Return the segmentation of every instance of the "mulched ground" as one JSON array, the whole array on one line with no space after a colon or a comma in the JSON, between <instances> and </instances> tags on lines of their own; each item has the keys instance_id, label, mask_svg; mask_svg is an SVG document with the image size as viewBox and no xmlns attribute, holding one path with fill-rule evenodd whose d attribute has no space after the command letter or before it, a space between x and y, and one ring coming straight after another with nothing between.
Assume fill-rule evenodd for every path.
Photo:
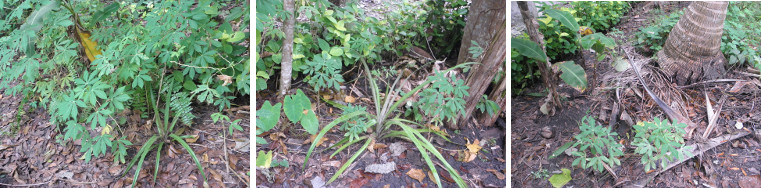
<instances>
[{"instance_id":1,"label":"mulched ground","mask_svg":"<svg viewBox=\"0 0 761 188\"><path fill-rule=\"evenodd\" d=\"M573 180L565 187L603 187L626 186L648 174L640 163L640 156L633 154L634 147L629 144L630 138L634 133L630 124L618 118L620 113L614 113L615 103L635 121L651 120L655 117L667 117L645 92L641 85L620 90L620 101L616 93L615 85L608 80L601 79L596 82L598 89L583 94L562 85L559 91L566 99L555 115L549 117L538 111L545 97L517 96L512 97L511 167L512 187L552 187L547 179L554 172L559 172L561 168L570 168ZM669 104L680 95L667 92L676 87L685 99L685 111L691 120L699 125L692 137L699 137L706 129L707 121L705 95L707 93L716 111L720 97L727 96L718 120L718 126L708 138L744 131L750 132L758 129L761 121L761 100L758 79L746 75L747 69L734 68L729 70L724 78L746 80L750 82L717 82L681 87L661 82L655 82L655 77L660 77L656 63L651 62L642 68L649 71L645 76L651 89ZM677 166L657 176L646 187L761 187L761 159L761 149L759 136L749 135L720 145ZM606 172L601 173L570 166L574 158L564 154L548 160L549 156L563 144L573 140L573 136L579 133L578 124L585 114L596 118L597 122L612 126L624 142L626 155L621 158L622 166L612 167L618 178ZM646 2L633 4L633 10L625 16L617 27L624 34L615 38L625 41L619 44L630 48L633 35L639 28L647 25L649 19L665 13L650 10L655 9ZM632 69L620 74L611 73L610 59L598 63L596 71L602 75L624 77L631 76ZM671 2L667 6L666 15L690 5L689 2ZM554 133L548 140L540 135L543 127L547 127ZM544 89L540 82L524 93L540 92ZM649 52L637 51L637 57L649 57ZM744 129L734 129L735 122L743 122ZM577 61L583 57L572 57ZM693 139L686 144L696 143Z\"/></svg>"},{"instance_id":2,"label":"mulched ground","mask_svg":"<svg viewBox=\"0 0 761 188\"><path fill-rule=\"evenodd\" d=\"M59 128L49 122L49 115L44 109L21 106L22 112L18 112L21 96L4 96L0 97L0 133L0 184L52 187L123 187L131 185L135 167L124 178L118 175L128 166L124 164L114 165L110 151L106 156L94 157L88 164L81 158L80 145L76 142L62 142L63 127ZM240 125L245 129L223 138L223 131L227 131L228 124L217 123L213 124L210 116L218 108L209 106L197 106L193 112L197 117L193 127L186 128L184 134L199 135L199 139L189 144L201 161L209 183L210 187L247 187L249 180L246 172L250 172L249 150L247 145L250 128L249 110L235 110L226 114L232 119L242 119ZM172 144L162 150L158 177L153 181L156 154L155 150L147 156L138 180L137 187L198 187L202 185L202 179L192 159L179 144ZM145 129L146 119L134 118L135 114L127 113L125 117L130 117L122 132L134 145L128 148L127 162L132 159L142 143L155 133L155 129ZM229 162L229 167L224 166Z\"/></svg>"},{"instance_id":3,"label":"mulched ground","mask_svg":"<svg viewBox=\"0 0 761 188\"><path fill-rule=\"evenodd\" d=\"M326 134L324 143L316 148L305 169L301 168L310 144L310 135L298 125L290 124L283 115L279 124L273 129L259 136L265 138L269 144L257 145L256 151L274 151L274 160L285 160L289 162L289 167L257 168L257 187L313 187L312 181L319 179L326 181L332 177L340 167L346 161L361 147L361 143L353 145L333 158L329 157L336 148L322 151L327 147L344 138L344 132L339 130L337 126ZM457 131L442 127L450 136L452 143L447 142L435 135L424 133L452 167L456 169L470 187L505 187L506 160L505 137L505 118L499 118L493 127L482 127L471 123ZM375 143L389 146L393 143L400 143L407 148L400 156L394 157L388 147L383 147L376 149L372 152L366 151L355 160L354 165L350 166L341 177L326 187L426 187L437 186L428 174L423 181L416 180L405 174L413 169L420 169L427 173L429 168L414 145L410 142L398 139L384 139ZM340 110L315 98L317 94L311 91L310 87L304 83L297 82L293 86L303 91L310 97L322 128L341 115ZM472 142L477 139L484 143L483 148L476 159L470 162L457 161L457 151L466 149L466 138ZM394 161L397 169L387 174L364 173L365 167L371 164L381 164ZM265 90L257 93L257 110L267 100L273 103L278 102L274 91ZM457 186L438 160L434 158L444 188ZM356 84L346 83L346 87L356 87L361 93L370 93L369 89L364 86L365 79L359 79ZM361 105L372 111L373 107L369 100L360 98L355 105Z\"/></svg>"}]
</instances>

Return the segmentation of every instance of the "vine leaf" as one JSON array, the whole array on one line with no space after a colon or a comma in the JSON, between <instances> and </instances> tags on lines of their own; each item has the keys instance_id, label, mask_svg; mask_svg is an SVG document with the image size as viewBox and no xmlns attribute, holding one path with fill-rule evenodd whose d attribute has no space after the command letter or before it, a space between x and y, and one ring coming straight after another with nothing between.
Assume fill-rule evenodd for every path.
<instances>
[{"instance_id":1,"label":"vine leaf","mask_svg":"<svg viewBox=\"0 0 761 188\"><path fill-rule=\"evenodd\" d=\"M93 23L99 22L104 19L110 16L113 12L117 11L120 7L120 3L112 3L112 4L108 6L102 10L95 13L91 21Z\"/></svg>"}]
</instances>

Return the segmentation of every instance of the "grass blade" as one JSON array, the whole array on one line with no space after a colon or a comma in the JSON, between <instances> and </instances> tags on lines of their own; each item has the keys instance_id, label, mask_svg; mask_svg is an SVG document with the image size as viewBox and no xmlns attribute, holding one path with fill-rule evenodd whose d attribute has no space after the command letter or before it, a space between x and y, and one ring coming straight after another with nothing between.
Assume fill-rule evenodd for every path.
<instances>
[{"instance_id":1,"label":"grass blade","mask_svg":"<svg viewBox=\"0 0 761 188\"><path fill-rule=\"evenodd\" d=\"M341 167L331 178L326 184L326 185L331 183L332 182L345 170L367 147L372 140L373 139L367 139L364 145L348 160L344 163Z\"/></svg>"},{"instance_id":2,"label":"grass blade","mask_svg":"<svg viewBox=\"0 0 761 188\"><path fill-rule=\"evenodd\" d=\"M345 115L344 115L336 119L332 122L324 127L318 134L315 138L315 140L320 140L331 128L335 126L339 123L349 120L349 119L359 115L366 114L368 113L363 111L357 111L359 112L355 112ZM302 169L304 169L305 168L309 158L311 155L318 142L312 142L312 143L310 147L307 152Z\"/></svg>"},{"instance_id":3,"label":"grass blade","mask_svg":"<svg viewBox=\"0 0 761 188\"><path fill-rule=\"evenodd\" d=\"M422 146L424 147L440 160L449 172L460 188L461 187L467 187L467 186L464 181L454 168L449 165L449 164L441 154L435 149L431 143L426 140L424 136L417 132L413 129L402 123L398 119L394 119L391 121L393 121L398 125L404 129L409 129L411 133L420 138L419 141L422 142Z\"/></svg>"},{"instance_id":4,"label":"grass blade","mask_svg":"<svg viewBox=\"0 0 761 188\"><path fill-rule=\"evenodd\" d=\"M420 152L426 163L429 167L431 171L431 172L434 176L435 182L439 188L443 187L442 186L438 173L432 161L427 153L426 149L422 146L422 144L416 137L413 132L415 131L415 130L407 126L403 126L402 127L401 122L396 121L395 123L399 125L403 128L404 135L411 140L418 149Z\"/></svg>"},{"instance_id":5,"label":"grass blade","mask_svg":"<svg viewBox=\"0 0 761 188\"><path fill-rule=\"evenodd\" d=\"M366 136L362 136L364 137L360 137L360 138L350 142L342 146L338 149L332 154L331 153L330 158L334 157L335 155L344 149L353 144L362 140L366 139L368 137Z\"/></svg>"},{"instance_id":6,"label":"grass blade","mask_svg":"<svg viewBox=\"0 0 761 188\"><path fill-rule=\"evenodd\" d=\"M150 148L153 144L158 138L158 137L154 135L145 143L141 149L142 153L138 152L140 153L137 167L135 173L132 183L132 187L134 187L139 176L139 173L142 167L142 164L145 158L148 153L148 150L143 150L143 148Z\"/></svg>"},{"instance_id":7,"label":"grass blade","mask_svg":"<svg viewBox=\"0 0 761 188\"><path fill-rule=\"evenodd\" d=\"M160 142L158 145L157 155L156 156L155 169L153 177L153 181L155 182L156 180L157 174L159 170L160 165L160 157L162 148L164 144L164 142Z\"/></svg>"},{"instance_id":8,"label":"grass blade","mask_svg":"<svg viewBox=\"0 0 761 188\"><path fill-rule=\"evenodd\" d=\"M548 157L548 159L551 159L556 157L560 155L561 154L573 144L576 142L572 141L569 141L563 145L554 152L553 152L551 156Z\"/></svg>"},{"instance_id":9,"label":"grass blade","mask_svg":"<svg viewBox=\"0 0 761 188\"><path fill-rule=\"evenodd\" d=\"M206 177L200 162L197 157L196 155L187 143L181 138L177 135L173 134L170 134L169 136L182 145L188 152L196 164L205 182L207 181Z\"/></svg>"}]
</instances>

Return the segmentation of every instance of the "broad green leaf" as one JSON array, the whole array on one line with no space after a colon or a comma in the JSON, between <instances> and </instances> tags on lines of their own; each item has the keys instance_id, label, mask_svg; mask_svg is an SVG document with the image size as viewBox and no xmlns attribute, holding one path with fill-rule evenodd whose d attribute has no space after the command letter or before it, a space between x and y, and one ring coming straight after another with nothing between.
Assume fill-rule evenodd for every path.
<instances>
[{"instance_id":1,"label":"broad green leaf","mask_svg":"<svg viewBox=\"0 0 761 188\"><path fill-rule=\"evenodd\" d=\"M339 47L333 47L330 51L329 53L334 57L341 57L339 56L343 55L343 50Z\"/></svg>"},{"instance_id":2,"label":"broad green leaf","mask_svg":"<svg viewBox=\"0 0 761 188\"><path fill-rule=\"evenodd\" d=\"M115 2L104 8L104 9L93 14L93 17L91 21L93 23L99 22L104 19L110 16L113 12L117 11L120 7L120 3L116 2Z\"/></svg>"},{"instance_id":3,"label":"broad green leaf","mask_svg":"<svg viewBox=\"0 0 761 188\"><path fill-rule=\"evenodd\" d=\"M340 31L346 31L346 30L345 26L344 28L345 22L346 21L342 20L340 21L339 21L333 25L337 28L335 29L338 29Z\"/></svg>"},{"instance_id":4,"label":"broad green leaf","mask_svg":"<svg viewBox=\"0 0 761 188\"><path fill-rule=\"evenodd\" d=\"M261 126L257 124L257 127L261 128L261 130L265 132L271 129L277 124L279 119L280 119L280 113L281 103L277 103L276 105L272 106L269 101L265 101L261 109L257 110L256 114L259 118L261 121Z\"/></svg>"},{"instance_id":5,"label":"broad green leaf","mask_svg":"<svg viewBox=\"0 0 761 188\"><path fill-rule=\"evenodd\" d=\"M302 117L305 115L304 110L311 110L311 102L307 96L299 89L295 95L291 95L285 96L283 106L283 110L286 114L287 118L294 123L301 121Z\"/></svg>"},{"instance_id":6,"label":"broad green leaf","mask_svg":"<svg viewBox=\"0 0 761 188\"><path fill-rule=\"evenodd\" d=\"M324 51L328 51L330 49L330 45L324 40L320 38L318 40L318 44L321 50Z\"/></svg>"},{"instance_id":7,"label":"broad green leaf","mask_svg":"<svg viewBox=\"0 0 761 188\"><path fill-rule=\"evenodd\" d=\"M316 115L315 114L312 110L309 110L307 114L302 117L301 122L302 127L310 134L313 135L317 133L319 126L319 122Z\"/></svg>"},{"instance_id":8,"label":"broad green leaf","mask_svg":"<svg viewBox=\"0 0 761 188\"><path fill-rule=\"evenodd\" d=\"M630 67L630 63L629 65L628 60L626 60L621 57L617 57L612 63L612 65L615 69L616 71L621 72L622 72L626 70Z\"/></svg>"},{"instance_id":9,"label":"broad green leaf","mask_svg":"<svg viewBox=\"0 0 761 188\"><path fill-rule=\"evenodd\" d=\"M549 16L560 21L563 25L572 31L577 31L580 27L580 26L573 16L569 12L553 9L549 9L544 12ZM574 35L578 35L575 32Z\"/></svg>"},{"instance_id":10,"label":"broad green leaf","mask_svg":"<svg viewBox=\"0 0 761 188\"><path fill-rule=\"evenodd\" d=\"M245 34L243 32L237 31L236 31L231 38L227 40L228 42L233 43L237 42L241 40L245 37Z\"/></svg>"},{"instance_id":11,"label":"broad green leaf","mask_svg":"<svg viewBox=\"0 0 761 188\"><path fill-rule=\"evenodd\" d=\"M561 169L562 173L560 174L555 174L549 178L549 180L553 187L558 188L562 187L563 186L572 180L572 178L570 175L570 170L565 168L563 168Z\"/></svg>"},{"instance_id":12,"label":"broad green leaf","mask_svg":"<svg viewBox=\"0 0 761 188\"><path fill-rule=\"evenodd\" d=\"M541 47L532 41L524 39L514 38L511 39L511 47L517 49L519 53L527 57L529 57L543 62L546 61L546 56L544 52L545 51L542 51Z\"/></svg>"},{"instance_id":13,"label":"broad green leaf","mask_svg":"<svg viewBox=\"0 0 761 188\"><path fill-rule=\"evenodd\" d=\"M583 68L572 61L568 61L557 64L562 71L561 78L566 84L568 84L575 89L582 92L586 89L587 85L587 81L586 74Z\"/></svg>"}]
</instances>

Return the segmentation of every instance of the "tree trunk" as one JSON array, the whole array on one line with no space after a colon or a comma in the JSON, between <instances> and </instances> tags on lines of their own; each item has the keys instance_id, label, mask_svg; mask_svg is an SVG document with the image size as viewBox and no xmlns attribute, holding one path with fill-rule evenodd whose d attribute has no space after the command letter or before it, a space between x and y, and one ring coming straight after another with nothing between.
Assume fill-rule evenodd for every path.
<instances>
[{"instance_id":1,"label":"tree trunk","mask_svg":"<svg viewBox=\"0 0 761 188\"><path fill-rule=\"evenodd\" d=\"M728 6L728 2L694 2L688 6L684 14L671 31L664 45L664 49L657 53L659 64L667 75L675 77L679 85L685 85L705 79L714 79L724 74L724 65L727 63L720 49L721 39L726 12Z\"/></svg>"},{"instance_id":2,"label":"tree trunk","mask_svg":"<svg viewBox=\"0 0 761 188\"><path fill-rule=\"evenodd\" d=\"M545 85L549 91L548 97L545 101L544 107L547 109L548 115L554 115L555 107L560 107L560 103L559 96L556 89L557 76L551 69L551 65L548 58L545 62L538 62L538 67ZM541 47L543 52L547 53L546 52L543 35L539 32L538 27L538 23L535 17L537 12L530 12L529 10L528 3L524 1L517 2L526 27L526 30L532 41L536 43ZM533 3L530 4L533 6Z\"/></svg>"},{"instance_id":3,"label":"tree trunk","mask_svg":"<svg viewBox=\"0 0 761 188\"><path fill-rule=\"evenodd\" d=\"M473 1L469 11L466 24L461 42L460 48L457 61L457 65L467 61L473 61L478 62L478 60L467 60L471 57L468 50L471 46L471 40L476 42L485 49L485 45L489 43L494 36L495 33L489 31L495 31L500 29L496 27L504 27L501 23L506 22L506 3L502 1Z\"/></svg>"},{"instance_id":4,"label":"tree trunk","mask_svg":"<svg viewBox=\"0 0 761 188\"><path fill-rule=\"evenodd\" d=\"M506 81L506 75L503 75L502 79L499 81L497 85L493 85L492 88L497 88L491 92L487 98L497 103L499 108L495 113L494 115L490 115L487 113L481 113L477 117L478 122L483 126L492 126L498 118L500 113L501 112L505 111L505 114L507 114L505 110L506 100L506 84L505 79Z\"/></svg>"},{"instance_id":5,"label":"tree trunk","mask_svg":"<svg viewBox=\"0 0 761 188\"><path fill-rule=\"evenodd\" d=\"M501 1L473 1L469 10L468 16L461 44L457 63L472 62L480 62L480 64L473 65L464 84L470 87L468 91L469 96L465 97L465 115L458 113L457 118L453 121L446 122L451 129L458 129L460 124L465 125L472 116L473 111L499 69L505 59L506 53L506 33L505 29L506 25L506 3ZM485 50L480 59L471 59L467 49L471 46L471 40L475 41Z\"/></svg>"},{"instance_id":6,"label":"tree trunk","mask_svg":"<svg viewBox=\"0 0 761 188\"><path fill-rule=\"evenodd\" d=\"M284 28L285 38L283 42L282 53L281 69L280 86L278 96L281 100L285 96L290 86L292 78L292 60L293 46L294 34L293 36L295 21L295 16L294 7L295 5L293 0L284 0L283 3L284 11L288 13L287 19L284 24Z\"/></svg>"},{"instance_id":7,"label":"tree trunk","mask_svg":"<svg viewBox=\"0 0 761 188\"><path fill-rule=\"evenodd\" d=\"M500 66L504 66L503 62L505 61L506 55L506 30L505 32L506 22L502 22L502 24L495 36L489 44L479 66L474 66L471 70L464 84L470 87L468 90L469 96L465 97L465 115L458 113L457 123L448 122L450 123L449 127L453 129L458 129L460 125L466 125L469 119L471 118L476 106L498 71Z\"/></svg>"}]
</instances>

